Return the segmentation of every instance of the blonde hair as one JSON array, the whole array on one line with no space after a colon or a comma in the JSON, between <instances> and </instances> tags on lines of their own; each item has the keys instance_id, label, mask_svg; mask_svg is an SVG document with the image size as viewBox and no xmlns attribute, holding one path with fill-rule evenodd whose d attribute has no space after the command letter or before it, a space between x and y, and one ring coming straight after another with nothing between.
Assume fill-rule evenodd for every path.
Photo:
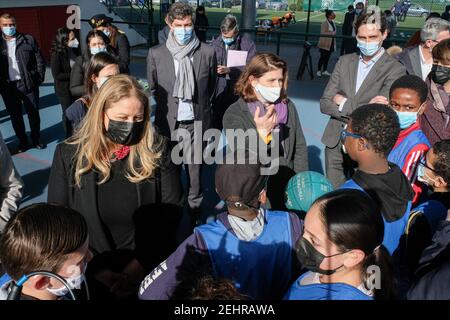
<instances>
[{"instance_id":1,"label":"blonde hair","mask_svg":"<svg viewBox=\"0 0 450 320\"><path fill-rule=\"evenodd\" d=\"M127 162L126 178L133 183L138 183L152 176L154 171L159 164L161 153L162 139L157 139L150 124L150 109L148 97L137 82L135 78L127 75L117 75L108 79L107 83L102 86L95 96L82 123L81 127L67 143L77 145L77 151L74 158L75 166L75 184L80 188L82 175L94 169L99 172L101 178L98 184L105 183L110 178L111 164L110 158L112 150L115 144L109 140L105 133L104 118L105 112L110 108L112 103L115 103L124 98L133 96L140 100L144 107L144 131L142 139L135 145L130 146L130 151Z\"/></svg>"}]
</instances>

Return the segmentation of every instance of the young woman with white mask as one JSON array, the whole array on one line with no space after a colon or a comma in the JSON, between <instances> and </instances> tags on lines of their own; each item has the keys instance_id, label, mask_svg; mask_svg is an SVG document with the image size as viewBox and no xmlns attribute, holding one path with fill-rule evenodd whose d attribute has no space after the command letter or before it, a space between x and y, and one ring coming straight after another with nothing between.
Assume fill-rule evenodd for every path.
<instances>
[{"instance_id":1,"label":"young woman with white mask","mask_svg":"<svg viewBox=\"0 0 450 320\"><path fill-rule=\"evenodd\" d=\"M236 84L236 93L240 96L239 100L230 106L224 114L223 123L224 130L243 130L250 134L246 138L250 143L249 148L255 151L259 149L258 145L264 144L273 149L270 157L272 165L278 161L276 168L286 167L296 173L308 170L307 147L295 104L287 96L288 73L287 63L276 55L268 53L256 55L249 63ZM280 186L279 190L284 190L284 186ZM256 137L250 140L249 137Z\"/></svg>"}]
</instances>

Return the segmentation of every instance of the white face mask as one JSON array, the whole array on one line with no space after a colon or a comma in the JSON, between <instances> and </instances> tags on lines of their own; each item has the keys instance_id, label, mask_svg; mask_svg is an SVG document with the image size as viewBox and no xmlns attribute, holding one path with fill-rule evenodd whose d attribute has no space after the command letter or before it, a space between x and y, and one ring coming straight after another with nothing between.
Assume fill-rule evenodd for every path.
<instances>
[{"instance_id":1,"label":"white face mask","mask_svg":"<svg viewBox=\"0 0 450 320\"><path fill-rule=\"evenodd\" d=\"M64 278L67 282L71 289L78 289L80 288L82 283L85 281L85 274L80 272L78 275L75 275L68 278ZM45 289L54 295L60 297L67 295L69 293L69 289L61 283L61 287L57 288L47 288ZM86 264L85 262L83 270L85 271L87 267L87 262Z\"/></svg>"},{"instance_id":2,"label":"white face mask","mask_svg":"<svg viewBox=\"0 0 450 320\"><path fill-rule=\"evenodd\" d=\"M73 48L78 48L79 44L78 40L76 38L68 42L68 47Z\"/></svg>"},{"instance_id":3,"label":"white face mask","mask_svg":"<svg viewBox=\"0 0 450 320\"><path fill-rule=\"evenodd\" d=\"M419 181L428 186L433 187L435 182L435 180L431 178L427 175L425 171L425 167L423 165L419 164L418 168L417 177L418 181Z\"/></svg>"},{"instance_id":4,"label":"white face mask","mask_svg":"<svg viewBox=\"0 0 450 320\"><path fill-rule=\"evenodd\" d=\"M281 93L281 87L268 87L257 84L254 88L256 92L258 92L263 99L266 100L263 102L273 103L277 101L280 97Z\"/></svg>"}]
</instances>

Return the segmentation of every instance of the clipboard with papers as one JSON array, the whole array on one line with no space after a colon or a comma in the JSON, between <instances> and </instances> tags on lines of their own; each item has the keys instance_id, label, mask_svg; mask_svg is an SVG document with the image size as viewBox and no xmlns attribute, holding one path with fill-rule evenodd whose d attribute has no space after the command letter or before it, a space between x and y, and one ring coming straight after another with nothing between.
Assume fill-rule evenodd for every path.
<instances>
[{"instance_id":1,"label":"clipboard with papers","mask_svg":"<svg viewBox=\"0 0 450 320\"><path fill-rule=\"evenodd\" d=\"M227 66L228 68L235 67L242 67L246 65L247 61L248 51L232 50L228 50L227 57Z\"/></svg>"}]
</instances>

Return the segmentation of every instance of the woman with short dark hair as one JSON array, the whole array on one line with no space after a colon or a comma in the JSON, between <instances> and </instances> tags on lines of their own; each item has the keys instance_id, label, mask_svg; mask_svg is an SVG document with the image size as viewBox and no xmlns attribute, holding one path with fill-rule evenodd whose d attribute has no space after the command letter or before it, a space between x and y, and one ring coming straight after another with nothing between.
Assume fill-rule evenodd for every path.
<instances>
[{"instance_id":1,"label":"woman with short dark hair","mask_svg":"<svg viewBox=\"0 0 450 320\"><path fill-rule=\"evenodd\" d=\"M235 133L240 129L249 134L245 137L247 146L261 156L261 145L265 145L272 150L270 155L271 165L275 165L275 176L283 182L276 183L276 190L267 189L269 193L274 195L273 199L277 198L276 194L283 198L284 190L290 177L283 179L287 172L295 171L294 173L308 170L308 157L305 139L295 105L287 96L288 74L287 63L275 54L266 53L256 55L249 63L236 84L236 92L240 98L228 108L223 117L223 126L227 135L230 129ZM273 177L274 182L279 180Z\"/></svg>"}]
</instances>

